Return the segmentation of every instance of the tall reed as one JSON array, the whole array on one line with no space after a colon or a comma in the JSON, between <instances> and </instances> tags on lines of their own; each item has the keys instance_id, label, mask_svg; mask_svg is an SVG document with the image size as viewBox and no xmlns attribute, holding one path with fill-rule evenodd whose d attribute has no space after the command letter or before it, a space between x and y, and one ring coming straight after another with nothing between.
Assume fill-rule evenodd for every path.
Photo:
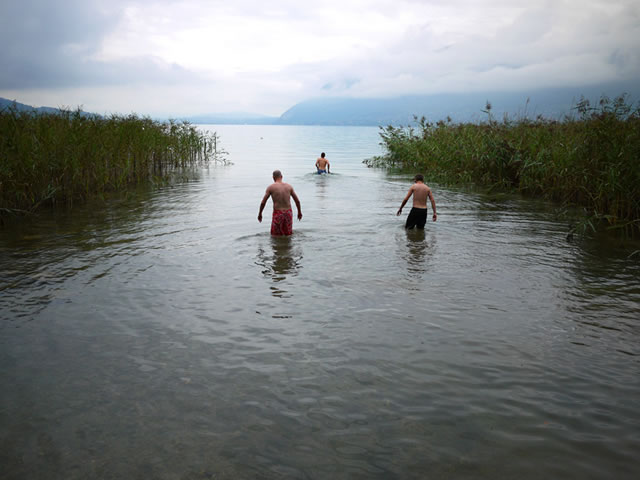
<instances>
[{"instance_id":1,"label":"tall reed","mask_svg":"<svg viewBox=\"0 0 640 480\"><path fill-rule=\"evenodd\" d=\"M174 173L212 161L224 161L218 149L218 136L214 133L202 133L188 123L160 122L134 115L105 117L86 115L79 111L63 111L53 114L35 114L10 108L0 111L0 217L9 213L31 211L44 204L70 203L107 192L120 190L132 185L169 178Z\"/></svg>"},{"instance_id":2,"label":"tall reed","mask_svg":"<svg viewBox=\"0 0 640 480\"><path fill-rule=\"evenodd\" d=\"M603 96L595 108L585 99L578 102L575 116L556 121L543 118L495 121L491 113L491 105L487 104L488 121L480 124L454 124L450 120L431 123L423 117L418 119L416 128L382 128L380 133L386 152L383 156L365 161L368 165L415 172L424 172L430 180L444 184L478 184L494 189L515 191L559 201L564 204L582 206L590 213L592 219L604 220L609 227L636 233L640 231L640 108L632 106L624 95L613 99Z\"/></svg>"}]
</instances>

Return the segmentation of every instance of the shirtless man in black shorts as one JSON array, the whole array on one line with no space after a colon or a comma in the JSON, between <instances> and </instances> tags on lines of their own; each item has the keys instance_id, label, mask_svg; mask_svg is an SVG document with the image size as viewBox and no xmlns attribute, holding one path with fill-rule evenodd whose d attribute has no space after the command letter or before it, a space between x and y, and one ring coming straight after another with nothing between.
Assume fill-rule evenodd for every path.
<instances>
[{"instance_id":1,"label":"shirtless man in black shorts","mask_svg":"<svg viewBox=\"0 0 640 480\"><path fill-rule=\"evenodd\" d=\"M415 226L420 229L423 229L427 220L427 197L430 201L433 212L433 221L437 221L436 204L431 189L425 184L423 175L419 174L414 177L414 183L410 188L399 209L397 212L397 216L401 215L403 208L413 194L413 206L407 218L405 228L409 229Z\"/></svg>"}]
</instances>

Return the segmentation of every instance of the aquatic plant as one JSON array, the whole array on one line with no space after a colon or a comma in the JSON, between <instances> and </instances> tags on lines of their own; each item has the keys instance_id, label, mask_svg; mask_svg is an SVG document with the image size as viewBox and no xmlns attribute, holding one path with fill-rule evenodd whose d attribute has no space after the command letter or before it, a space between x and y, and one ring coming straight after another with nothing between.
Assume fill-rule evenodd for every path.
<instances>
[{"instance_id":1,"label":"aquatic plant","mask_svg":"<svg viewBox=\"0 0 640 480\"><path fill-rule=\"evenodd\" d=\"M603 225L630 233L640 231L640 108L632 106L623 94L613 100L603 96L595 107L583 98L577 105L573 115L560 121L542 118L510 120L507 116L500 123L492 116L490 103L486 105L487 121L477 124L454 124L450 119L431 124L424 117L416 118L416 127L381 127L382 144L386 151L383 156L365 161L366 165L413 172L423 172L432 181L443 184L472 184L485 186L492 190L511 191L547 198L569 206L580 206L588 212L584 225Z\"/></svg>"},{"instance_id":2,"label":"aquatic plant","mask_svg":"<svg viewBox=\"0 0 640 480\"><path fill-rule=\"evenodd\" d=\"M67 204L111 191L119 191L133 185L167 180L173 175L210 162L227 162L218 146L219 139L216 133L203 133L187 122L158 122L146 117L113 115L109 117L85 114L80 111L62 111L52 114L36 114L10 108L0 111L0 216L18 212L30 212L43 205Z\"/></svg>"}]
</instances>

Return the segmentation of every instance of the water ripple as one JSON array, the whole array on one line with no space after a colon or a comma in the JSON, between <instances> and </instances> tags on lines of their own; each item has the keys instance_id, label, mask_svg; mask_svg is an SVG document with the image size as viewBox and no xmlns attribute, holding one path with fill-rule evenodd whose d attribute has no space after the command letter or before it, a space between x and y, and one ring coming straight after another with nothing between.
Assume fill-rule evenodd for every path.
<instances>
[{"instance_id":1,"label":"water ripple","mask_svg":"<svg viewBox=\"0 0 640 480\"><path fill-rule=\"evenodd\" d=\"M396 211L411 179L361 167L360 158L377 153L377 130L345 130L229 128L237 143L228 146L236 165L202 172L201 179L49 217L0 233L0 383L3 388L0 423L4 433L2 463L10 478L41 478L59 471L85 478L329 478L609 478L636 478L640 424L637 335L640 315L640 269L635 244L617 245L603 239L566 242L566 226L549 216L550 206L541 202L455 191L433 186L441 216L422 231L405 231ZM267 222L257 223L257 208L276 158L302 200L304 215L291 238L272 239ZM310 173L318 149L330 151L333 144L336 177L319 179Z\"/></svg>"}]
</instances>

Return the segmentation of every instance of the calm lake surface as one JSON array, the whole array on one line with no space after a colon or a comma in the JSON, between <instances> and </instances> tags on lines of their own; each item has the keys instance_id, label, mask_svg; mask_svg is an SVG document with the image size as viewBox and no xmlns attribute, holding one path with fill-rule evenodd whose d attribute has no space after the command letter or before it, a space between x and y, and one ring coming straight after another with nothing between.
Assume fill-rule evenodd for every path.
<instances>
[{"instance_id":1,"label":"calm lake surface","mask_svg":"<svg viewBox=\"0 0 640 480\"><path fill-rule=\"evenodd\" d=\"M553 205L509 196L490 196L433 187L440 218L421 232L403 230L408 207L400 218L394 215L410 184L410 178L367 168L360 162L380 152L377 128L351 127L214 126L233 166L210 166L192 181L57 213L43 212L33 221L0 229L0 479L68 479L421 478L529 479L639 478L640 462L640 244L601 238L568 242L566 220L558 220ZM301 198L304 219L295 222L292 238L270 237L271 201L262 224L257 222L258 205L276 167ZM315 159L324 150L335 176L313 175Z\"/></svg>"}]
</instances>

